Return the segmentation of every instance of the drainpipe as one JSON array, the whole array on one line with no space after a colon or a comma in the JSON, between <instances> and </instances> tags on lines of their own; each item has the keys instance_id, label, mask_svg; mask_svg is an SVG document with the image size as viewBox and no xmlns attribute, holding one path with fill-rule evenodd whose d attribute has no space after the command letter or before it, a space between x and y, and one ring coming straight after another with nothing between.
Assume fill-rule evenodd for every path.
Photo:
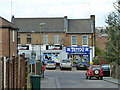
<instances>
[{"instance_id":1,"label":"drainpipe","mask_svg":"<svg viewBox=\"0 0 120 90\"><path fill-rule=\"evenodd\" d=\"M10 28L8 29L9 31L8 30L9 33L9 59L10 57Z\"/></svg>"}]
</instances>

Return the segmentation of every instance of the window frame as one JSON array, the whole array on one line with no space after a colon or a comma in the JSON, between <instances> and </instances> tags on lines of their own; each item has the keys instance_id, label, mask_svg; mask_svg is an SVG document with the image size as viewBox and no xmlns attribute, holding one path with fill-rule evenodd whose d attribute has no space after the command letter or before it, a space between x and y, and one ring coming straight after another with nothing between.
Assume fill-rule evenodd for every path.
<instances>
[{"instance_id":1,"label":"window frame","mask_svg":"<svg viewBox=\"0 0 120 90\"><path fill-rule=\"evenodd\" d=\"M43 44L48 45L48 34L44 34L43 37ZM47 44L46 42L47 40Z\"/></svg>"},{"instance_id":2,"label":"window frame","mask_svg":"<svg viewBox=\"0 0 120 90\"><path fill-rule=\"evenodd\" d=\"M71 35L71 46L77 46L77 35ZM72 37L75 36L76 36L76 45L73 45Z\"/></svg>"},{"instance_id":3,"label":"window frame","mask_svg":"<svg viewBox=\"0 0 120 90\"><path fill-rule=\"evenodd\" d=\"M60 45L60 43L59 43L59 34L56 34L54 35L54 45ZM55 39L58 43L55 43ZM56 38L55 37L56 36ZM58 38L56 39L56 38ZM58 36L58 37L57 37Z\"/></svg>"},{"instance_id":4,"label":"window frame","mask_svg":"<svg viewBox=\"0 0 120 90\"><path fill-rule=\"evenodd\" d=\"M21 44L21 35L18 35L17 38L18 41L18 38L20 43L17 44Z\"/></svg>"},{"instance_id":5,"label":"window frame","mask_svg":"<svg viewBox=\"0 0 120 90\"><path fill-rule=\"evenodd\" d=\"M31 34L27 34L26 36L26 40L27 38L26 44L31 44L31 40L30 43L28 43L28 39L29 39L33 40L31 38ZM29 35L29 36L28 37L28 35Z\"/></svg>"},{"instance_id":6,"label":"window frame","mask_svg":"<svg viewBox=\"0 0 120 90\"><path fill-rule=\"evenodd\" d=\"M88 46L88 35L82 35L82 46ZM83 36L87 36L87 45L83 45Z\"/></svg>"}]
</instances>

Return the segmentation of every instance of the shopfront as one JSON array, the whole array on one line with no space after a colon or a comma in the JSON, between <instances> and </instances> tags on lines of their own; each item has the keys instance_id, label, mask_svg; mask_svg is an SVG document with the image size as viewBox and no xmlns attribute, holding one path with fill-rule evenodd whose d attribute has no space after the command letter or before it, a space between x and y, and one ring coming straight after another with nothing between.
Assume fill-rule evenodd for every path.
<instances>
[{"instance_id":1,"label":"shopfront","mask_svg":"<svg viewBox=\"0 0 120 90\"><path fill-rule=\"evenodd\" d=\"M46 49L47 50L43 51L43 60L45 64L48 60L52 60L55 61L58 65L60 62L60 53L62 50L62 45L46 45Z\"/></svg>"},{"instance_id":2,"label":"shopfront","mask_svg":"<svg viewBox=\"0 0 120 90\"><path fill-rule=\"evenodd\" d=\"M59 58L60 54L59 52L50 52L48 53L43 53L43 60L45 64L48 60L52 60L56 62L56 63L60 63L60 56Z\"/></svg>"},{"instance_id":3,"label":"shopfront","mask_svg":"<svg viewBox=\"0 0 120 90\"><path fill-rule=\"evenodd\" d=\"M85 62L89 67L90 63L90 47L66 47L66 51L68 55L68 59L72 61L72 66L76 66L77 64L77 63L81 62Z\"/></svg>"}]
</instances>

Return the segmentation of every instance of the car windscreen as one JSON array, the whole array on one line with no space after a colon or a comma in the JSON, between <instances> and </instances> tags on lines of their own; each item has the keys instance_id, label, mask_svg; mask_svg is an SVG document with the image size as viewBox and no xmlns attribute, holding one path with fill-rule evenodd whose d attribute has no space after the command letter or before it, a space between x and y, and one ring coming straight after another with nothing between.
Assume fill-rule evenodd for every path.
<instances>
[{"instance_id":1,"label":"car windscreen","mask_svg":"<svg viewBox=\"0 0 120 90\"><path fill-rule=\"evenodd\" d=\"M96 70L96 69L100 70L100 66L94 66L93 65L92 70Z\"/></svg>"},{"instance_id":2,"label":"car windscreen","mask_svg":"<svg viewBox=\"0 0 120 90\"><path fill-rule=\"evenodd\" d=\"M111 69L108 67L104 67L103 65L102 70L105 71L109 71Z\"/></svg>"},{"instance_id":3,"label":"car windscreen","mask_svg":"<svg viewBox=\"0 0 120 90\"><path fill-rule=\"evenodd\" d=\"M70 63L70 60L62 60L63 63Z\"/></svg>"},{"instance_id":4,"label":"car windscreen","mask_svg":"<svg viewBox=\"0 0 120 90\"><path fill-rule=\"evenodd\" d=\"M54 63L54 61L49 61L46 63Z\"/></svg>"}]
</instances>

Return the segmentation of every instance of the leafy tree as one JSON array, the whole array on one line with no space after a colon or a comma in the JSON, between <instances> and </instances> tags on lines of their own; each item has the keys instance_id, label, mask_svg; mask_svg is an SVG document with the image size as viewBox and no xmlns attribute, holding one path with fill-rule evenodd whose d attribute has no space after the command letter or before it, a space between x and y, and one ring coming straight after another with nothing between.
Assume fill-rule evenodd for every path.
<instances>
[{"instance_id":1,"label":"leafy tree","mask_svg":"<svg viewBox=\"0 0 120 90\"><path fill-rule=\"evenodd\" d=\"M100 65L101 63L100 59L97 57L96 56L93 60L93 65Z\"/></svg>"},{"instance_id":2,"label":"leafy tree","mask_svg":"<svg viewBox=\"0 0 120 90\"><path fill-rule=\"evenodd\" d=\"M105 58L107 62L117 62L115 63L120 64L120 22L118 16L115 12L113 12L109 14L106 20L106 22L108 26L107 25L108 37L108 42L106 42L105 54Z\"/></svg>"},{"instance_id":3,"label":"leafy tree","mask_svg":"<svg viewBox=\"0 0 120 90\"><path fill-rule=\"evenodd\" d=\"M96 47L95 51L96 49L96 56L102 56L104 52L104 51L100 49L100 48L96 46L95 49Z\"/></svg>"}]
</instances>

